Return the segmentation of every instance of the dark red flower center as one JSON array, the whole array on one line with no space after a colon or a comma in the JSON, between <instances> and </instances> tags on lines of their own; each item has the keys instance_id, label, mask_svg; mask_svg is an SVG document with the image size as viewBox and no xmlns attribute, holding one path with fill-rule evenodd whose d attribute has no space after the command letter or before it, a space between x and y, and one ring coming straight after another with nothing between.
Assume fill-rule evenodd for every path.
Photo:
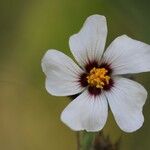
<instances>
[{"instance_id":1,"label":"dark red flower center","mask_svg":"<svg viewBox=\"0 0 150 150\"><path fill-rule=\"evenodd\" d=\"M80 77L79 82L82 87L87 87L90 94L95 96L100 94L102 90L106 90L106 91L110 90L113 85L113 80L111 78L112 69L111 69L110 65L103 63L100 65L95 61L91 62L89 62L85 67L85 73L81 74Z\"/></svg>"}]
</instances>

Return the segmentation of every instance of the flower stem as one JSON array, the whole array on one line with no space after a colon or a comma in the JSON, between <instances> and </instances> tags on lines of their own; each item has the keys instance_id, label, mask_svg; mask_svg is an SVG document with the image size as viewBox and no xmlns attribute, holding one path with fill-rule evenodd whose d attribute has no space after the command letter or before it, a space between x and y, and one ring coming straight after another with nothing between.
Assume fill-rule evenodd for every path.
<instances>
[{"instance_id":1,"label":"flower stem","mask_svg":"<svg viewBox=\"0 0 150 150\"><path fill-rule=\"evenodd\" d=\"M116 143L112 143L111 138L108 136L104 136L103 132L102 131L98 133L88 132L82 131L84 132L77 132L76 137L77 135L77 150L107 150L105 149L110 150L119 150L119 146L121 141L120 142L120 138L117 142L116 140Z\"/></svg>"},{"instance_id":2,"label":"flower stem","mask_svg":"<svg viewBox=\"0 0 150 150\"><path fill-rule=\"evenodd\" d=\"M77 150L80 150L81 145L80 142L81 138L80 140L80 132L78 132L76 133L77 143Z\"/></svg>"}]
</instances>

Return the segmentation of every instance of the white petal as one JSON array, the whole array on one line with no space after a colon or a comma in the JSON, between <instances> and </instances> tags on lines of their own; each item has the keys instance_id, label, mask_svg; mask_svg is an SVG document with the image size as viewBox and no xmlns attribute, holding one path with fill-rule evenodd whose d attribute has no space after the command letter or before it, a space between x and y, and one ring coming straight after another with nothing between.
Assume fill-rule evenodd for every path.
<instances>
[{"instance_id":1,"label":"white petal","mask_svg":"<svg viewBox=\"0 0 150 150\"><path fill-rule=\"evenodd\" d=\"M150 71L150 45L144 43L136 40L132 39L125 35L124 35L115 39L110 45L106 51L104 55L104 61L109 63L113 69L113 74L120 74L137 73Z\"/></svg>"},{"instance_id":2,"label":"white petal","mask_svg":"<svg viewBox=\"0 0 150 150\"><path fill-rule=\"evenodd\" d=\"M79 78L79 75L82 74L83 71L67 56L61 52L60 52L56 50L49 50L44 56L42 60L42 69L46 76L46 88L49 93L53 95L60 96L64 96L71 95L79 93L84 89L82 88L81 88L78 82Z\"/></svg>"},{"instance_id":3,"label":"white petal","mask_svg":"<svg viewBox=\"0 0 150 150\"><path fill-rule=\"evenodd\" d=\"M102 55L104 50L107 34L107 27L106 18L103 16L97 15L93 15L89 17L88 17L79 33L76 34L70 37L69 43L70 47L71 50L78 63L82 66L84 66L88 61L92 61L95 60L100 61Z\"/></svg>"},{"instance_id":4,"label":"white petal","mask_svg":"<svg viewBox=\"0 0 150 150\"><path fill-rule=\"evenodd\" d=\"M143 104L144 106L147 97L147 93L143 86L136 82L128 79L118 77L114 79L114 86L111 91L107 92L106 94L109 104L114 116L117 123L122 130L126 132L131 132L135 131L141 127L143 125L144 119L142 112Z\"/></svg>"},{"instance_id":5,"label":"white petal","mask_svg":"<svg viewBox=\"0 0 150 150\"><path fill-rule=\"evenodd\" d=\"M107 102L106 97L102 94L99 96L94 97L94 96L89 95L88 91L86 90L68 105L62 113L61 116L61 120L73 130L77 131L81 130L92 131L92 132L101 130L104 126L106 122L108 113L108 106Z\"/></svg>"}]
</instances>

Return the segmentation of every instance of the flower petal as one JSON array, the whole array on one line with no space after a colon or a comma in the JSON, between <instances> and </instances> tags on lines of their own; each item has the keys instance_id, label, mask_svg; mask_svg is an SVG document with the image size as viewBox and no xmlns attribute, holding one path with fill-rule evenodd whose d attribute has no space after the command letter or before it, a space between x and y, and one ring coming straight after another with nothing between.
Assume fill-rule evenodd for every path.
<instances>
[{"instance_id":1,"label":"flower petal","mask_svg":"<svg viewBox=\"0 0 150 150\"><path fill-rule=\"evenodd\" d=\"M107 27L106 18L103 16L97 15L93 15L89 17L88 17L79 33L76 34L70 37L69 42L70 48L74 56L79 64L83 67L90 61L100 61L102 55L104 50L107 34Z\"/></svg>"},{"instance_id":2,"label":"flower petal","mask_svg":"<svg viewBox=\"0 0 150 150\"><path fill-rule=\"evenodd\" d=\"M78 82L80 74L82 74L83 71L73 62L73 60L61 52L60 52L56 50L49 50L44 56L42 60L42 69L46 76L46 88L49 93L53 95L60 96L64 96L76 94L81 92L83 89L79 84Z\"/></svg>"},{"instance_id":3,"label":"flower petal","mask_svg":"<svg viewBox=\"0 0 150 150\"><path fill-rule=\"evenodd\" d=\"M136 82L131 80L119 77L116 77L114 80L114 86L111 91L107 92L106 94L109 104L114 116L117 123L122 130L126 132L131 132L135 131L141 127L143 125L144 119L142 112L143 104L144 106L147 96L147 92L144 88L143 86Z\"/></svg>"},{"instance_id":4,"label":"flower petal","mask_svg":"<svg viewBox=\"0 0 150 150\"><path fill-rule=\"evenodd\" d=\"M110 45L106 51L104 55L104 62L109 63L113 69L113 74L120 74L137 73L150 71L150 45L144 43L136 40L132 39L125 35L124 35L115 39Z\"/></svg>"},{"instance_id":5,"label":"flower petal","mask_svg":"<svg viewBox=\"0 0 150 150\"><path fill-rule=\"evenodd\" d=\"M104 126L106 122L108 113L108 106L107 102L106 97L102 94L99 96L94 97L94 96L89 95L88 91L86 90L68 105L62 113L61 116L61 120L73 130L77 131L81 130L92 131L97 131L101 130Z\"/></svg>"}]
</instances>

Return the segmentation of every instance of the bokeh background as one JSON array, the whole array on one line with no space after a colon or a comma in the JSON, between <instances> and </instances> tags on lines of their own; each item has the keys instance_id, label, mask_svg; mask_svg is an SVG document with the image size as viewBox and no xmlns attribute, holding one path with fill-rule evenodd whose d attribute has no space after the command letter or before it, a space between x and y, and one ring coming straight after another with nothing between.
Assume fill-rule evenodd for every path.
<instances>
[{"instance_id":1,"label":"bokeh background","mask_svg":"<svg viewBox=\"0 0 150 150\"><path fill-rule=\"evenodd\" d=\"M68 42L69 36L79 31L83 23L88 16L94 14L99 14L107 16L109 34L108 35L107 45L109 45L112 40L119 35L126 34L136 39L150 44L150 0L0 0L0 150L76 150L76 133L72 131L60 121L60 114L61 112L69 102L68 98L50 96L46 91L44 87L44 82L45 78L41 68L41 58L48 49L53 48L60 50L71 56L69 49ZM106 135L109 134L114 143L118 138L122 137L121 150L146 150L150 149L150 99L149 97L144 108L145 122L142 128L135 133L127 134L120 131L113 119L112 114L111 113L104 129ZM143 73L145 74L136 75L135 79L144 85L146 89L150 92L150 73Z\"/></svg>"}]
</instances>

